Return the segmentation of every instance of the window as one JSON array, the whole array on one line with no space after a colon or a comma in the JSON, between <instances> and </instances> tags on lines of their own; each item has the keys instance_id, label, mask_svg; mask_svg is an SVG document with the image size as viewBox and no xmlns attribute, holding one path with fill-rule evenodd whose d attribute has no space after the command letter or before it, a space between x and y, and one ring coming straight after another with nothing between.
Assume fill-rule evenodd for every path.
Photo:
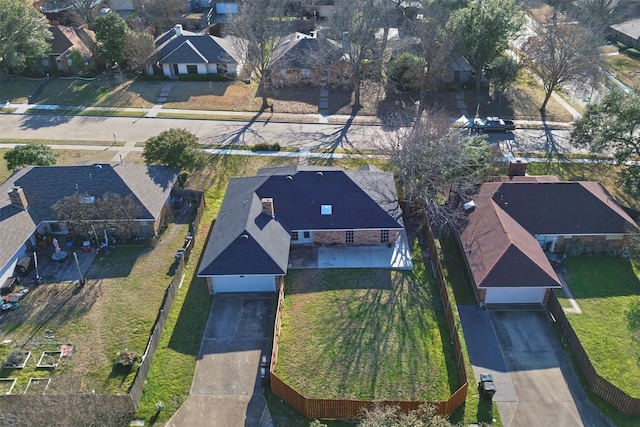
<instances>
[{"instance_id":1,"label":"window","mask_svg":"<svg viewBox=\"0 0 640 427\"><path fill-rule=\"evenodd\" d=\"M352 230L347 230L345 233L345 239L346 243L354 243L354 231Z\"/></svg>"},{"instance_id":2,"label":"window","mask_svg":"<svg viewBox=\"0 0 640 427\"><path fill-rule=\"evenodd\" d=\"M197 65L196 65L190 64L192 65L187 65L187 74L198 74Z\"/></svg>"},{"instance_id":3,"label":"window","mask_svg":"<svg viewBox=\"0 0 640 427\"><path fill-rule=\"evenodd\" d=\"M62 232L62 228L60 224L61 223L54 222L50 222L49 225L52 233L58 233Z\"/></svg>"},{"instance_id":4,"label":"window","mask_svg":"<svg viewBox=\"0 0 640 427\"><path fill-rule=\"evenodd\" d=\"M310 237L310 232L308 231L304 231L304 233L303 234L305 239L309 239Z\"/></svg>"},{"instance_id":5,"label":"window","mask_svg":"<svg viewBox=\"0 0 640 427\"><path fill-rule=\"evenodd\" d=\"M381 243L389 243L389 230L381 230L380 239Z\"/></svg>"},{"instance_id":6,"label":"window","mask_svg":"<svg viewBox=\"0 0 640 427\"><path fill-rule=\"evenodd\" d=\"M310 80L311 78L311 69L308 69L305 68L301 69L301 76L302 80Z\"/></svg>"},{"instance_id":7,"label":"window","mask_svg":"<svg viewBox=\"0 0 640 427\"><path fill-rule=\"evenodd\" d=\"M299 235L297 231L292 231L291 234L291 240L294 241L298 241L299 239Z\"/></svg>"}]
</instances>

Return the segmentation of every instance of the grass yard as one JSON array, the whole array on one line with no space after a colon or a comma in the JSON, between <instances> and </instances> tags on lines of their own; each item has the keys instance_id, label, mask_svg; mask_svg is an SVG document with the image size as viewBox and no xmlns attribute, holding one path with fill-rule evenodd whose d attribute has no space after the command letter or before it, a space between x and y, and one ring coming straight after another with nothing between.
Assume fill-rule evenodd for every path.
<instances>
[{"instance_id":1,"label":"grass yard","mask_svg":"<svg viewBox=\"0 0 640 427\"><path fill-rule=\"evenodd\" d=\"M302 270L288 272L285 281L286 285L282 332L277 371L278 375L301 394L311 398L429 400L446 400L460 385L447 328L433 276L421 261L414 258L414 272L358 269ZM415 243L414 253L421 253L421 249Z\"/></svg>"},{"instance_id":2,"label":"grass yard","mask_svg":"<svg viewBox=\"0 0 640 427\"><path fill-rule=\"evenodd\" d=\"M258 111L262 104L262 97L256 96L257 84L246 84L240 81L234 82L191 82L177 81L174 85L164 107L170 109L175 108L180 109L203 110L242 111Z\"/></svg>"},{"instance_id":3,"label":"grass yard","mask_svg":"<svg viewBox=\"0 0 640 427\"><path fill-rule=\"evenodd\" d=\"M569 274L566 278L570 288L583 312L582 314L567 313L571 324L588 354L598 373L626 392L635 397L640 397L640 328L640 296L639 265L626 258L579 257L566 259L566 263Z\"/></svg>"},{"instance_id":4,"label":"grass yard","mask_svg":"<svg viewBox=\"0 0 640 427\"><path fill-rule=\"evenodd\" d=\"M8 100L14 104L18 104L27 103L29 97L44 80L40 79L29 79L16 76L9 76L0 78L0 103L3 104Z\"/></svg>"},{"instance_id":5,"label":"grass yard","mask_svg":"<svg viewBox=\"0 0 640 427\"><path fill-rule=\"evenodd\" d=\"M135 80L120 81L112 76L101 76L94 80L89 81L74 79L52 79L46 86L37 100L37 104L52 104L74 106L119 107L140 107L150 108L157 100L164 82Z\"/></svg>"},{"instance_id":6,"label":"grass yard","mask_svg":"<svg viewBox=\"0 0 640 427\"><path fill-rule=\"evenodd\" d=\"M453 305L475 305L476 301L470 280L467 273L467 269L458 244L453 236L445 236L436 242L440 247L441 262L447 283L447 288ZM464 336L463 335L461 341L465 357L467 374L470 385L468 389L465 405L452 414L451 421L460 422L464 425L487 424L498 426L502 425L498 410L496 405L480 398L478 388L474 386L474 373L468 353ZM457 310L454 314L459 325L460 319ZM496 419L496 423L492 423L492 419Z\"/></svg>"},{"instance_id":7,"label":"grass yard","mask_svg":"<svg viewBox=\"0 0 640 427\"><path fill-rule=\"evenodd\" d=\"M616 75L616 78L626 85L633 88L640 86L640 61L621 54L619 55L605 56L604 60L607 65L610 72Z\"/></svg>"},{"instance_id":8,"label":"grass yard","mask_svg":"<svg viewBox=\"0 0 640 427\"><path fill-rule=\"evenodd\" d=\"M475 89L469 89L465 90L465 99L470 115L475 115L477 107L479 117L494 116L500 116L506 118L512 118L518 120L541 120L539 109L542 104L544 97L544 92L542 87L530 73L524 70L520 70L516 81L507 91L500 102L491 101L485 100L478 105ZM573 120L571 114L552 97L548 103L546 109L546 121L552 121L569 122Z\"/></svg>"},{"instance_id":9,"label":"grass yard","mask_svg":"<svg viewBox=\"0 0 640 427\"><path fill-rule=\"evenodd\" d=\"M3 339L13 340L12 346L0 347L0 359L4 359L12 347L20 347L32 351L39 356L43 350L52 350L51 343L73 343L76 350L70 359L51 372L52 380L48 390L60 393L87 393L93 390L102 394L126 393L135 375L135 369L130 370L113 368L117 352L127 349L142 355L166 288L171 278L170 273L176 251L182 244L187 231L187 225L171 225L153 246L118 246L107 256L98 256L86 274L87 284L81 289L70 283L50 283L39 286L20 302L19 309L0 319L0 327L3 331ZM33 373L27 370L18 374L18 394ZM0 377L12 376L16 374L2 369Z\"/></svg>"}]
</instances>

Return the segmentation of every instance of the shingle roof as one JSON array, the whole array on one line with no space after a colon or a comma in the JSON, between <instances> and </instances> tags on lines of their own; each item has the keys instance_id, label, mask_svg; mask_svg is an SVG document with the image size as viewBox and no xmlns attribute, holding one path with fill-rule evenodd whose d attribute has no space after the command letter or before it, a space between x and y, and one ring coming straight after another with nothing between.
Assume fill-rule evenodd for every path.
<instances>
[{"instance_id":1,"label":"shingle roof","mask_svg":"<svg viewBox=\"0 0 640 427\"><path fill-rule=\"evenodd\" d=\"M77 193L85 193L98 198L108 192L117 193L124 196L132 195L144 208L138 219L157 219L177 179L178 173L176 169L159 166L148 166L128 164L100 164L98 165L66 166L30 166L17 171L0 186L0 233L2 240L0 247L0 267L4 266L33 232L38 224L43 221L55 221L55 216L51 208L57 201ZM29 206L26 211L11 204L8 194L11 189L17 186L22 187Z\"/></svg>"},{"instance_id":2,"label":"shingle roof","mask_svg":"<svg viewBox=\"0 0 640 427\"><path fill-rule=\"evenodd\" d=\"M267 274L286 274L291 230L403 229L401 213L392 175L373 168L347 172L341 168L293 166L259 170L256 177L232 178L228 185L225 196L202 258L198 275ZM273 218L262 213L262 198L272 198L275 214ZM321 215L321 205L332 205L332 215Z\"/></svg>"},{"instance_id":3,"label":"shingle roof","mask_svg":"<svg viewBox=\"0 0 640 427\"><path fill-rule=\"evenodd\" d=\"M232 41L205 34L183 34L179 36L175 34L175 30L170 30L168 36L162 35L155 42L163 41L157 48L154 54L157 62L164 63L196 64L207 63L215 64L222 63L239 63L240 59L235 49L233 49Z\"/></svg>"},{"instance_id":4,"label":"shingle roof","mask_svg":"<svg viewBox=\"0 0 640 427\"><path fill-rule=\"evenodd\" d=\"M81 28L77 29L70 27L59 25L57 26L50 26L48 30L52 32L51 49L51 54L57 55L61 55L73 49L79 50L86 55L90 55L92 50L93 45L95 45L95 32Z\"/></svg>"},{"instance_id":5,"label":"shingle roof","mask_svg":"<svg viewBox=\"0 0 640 427\"><path fill-rule=\"evenodd\" d=\"M633 221L609 195L600 184L593 182L561 182L551 177L536 178L530 177L519 177L480 185L473 199L476 208L468 214L466 222L459 233L460 242L476 286L480 288L503 287L560 287L561 283L535 237L536 234L599 234L626 233L629 227L637 227Z\"/></svg>"},{"instance_id":6,"label":"shingle roof","mask_svg":"<svg viewBox=\"0 0 640 427\"><path fill-rule=\"evenodd\" d=\"M270 67L273 69L290 69L317 68L330 66L338 62L342 56L342 52L340 46L329 40L313 37L300 33L291 33L279 39L272 55Z\"/></svg>"}]
</instances>

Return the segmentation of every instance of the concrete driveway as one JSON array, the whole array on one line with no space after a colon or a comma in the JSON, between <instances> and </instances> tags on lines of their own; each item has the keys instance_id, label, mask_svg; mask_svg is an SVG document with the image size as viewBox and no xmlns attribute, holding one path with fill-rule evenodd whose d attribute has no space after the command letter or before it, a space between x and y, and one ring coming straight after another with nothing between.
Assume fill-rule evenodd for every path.
<instances>
[{"instance_id":1,"label":"concrete driveway","mask_svg":"<svg viewBox=\"0 0 640 427\"><path fill-rule=\"evenodd\" d=\"M166 425L173 427L190 427L195 426L224 427L267 426L271 420L263 394L263 389L259 375L260 361L263 355L270 356L276 299L275 294L235 294L227 296L215 296L201 346L190 394L185 402Z\"/></svg>"},{"instance_id":2,"label":"concrete driveway","mask_svg":"<svg viewBox=\"0 0 640 427\"><path fill-rule=\"evenodd\" d=\"M544 310L532 311L517 310L511 311L476 311L474 307L464 306L459 309L477 383L480 372L493 372L497 390L495 399L504 427L551 426L615 426L602 413L589 402L572 366L558 339ZM495 352L494 346L500 350Z\"/></svg>"}]
</instances>

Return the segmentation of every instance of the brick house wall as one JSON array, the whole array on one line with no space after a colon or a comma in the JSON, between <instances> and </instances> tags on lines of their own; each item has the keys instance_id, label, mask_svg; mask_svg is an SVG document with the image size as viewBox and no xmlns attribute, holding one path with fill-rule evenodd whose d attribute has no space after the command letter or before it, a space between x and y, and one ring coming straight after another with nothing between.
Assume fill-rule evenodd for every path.
<instances>
[{"instance_id":1,"label":"brick house wall","mask_svg":"<svg viewBox=\"0 0 640 427\"><path fill-rule=\"evenodd\" d=\"M361 245L394 245L397 239L398 231L396 230L388 230L388 242L382 242L381 239L382 232L387 230L353 230L353 243L346 243L346 230L340 230L338 231L313 231L313 243L316 244L329 246L334 245L352 245L356 246Z\"/></svg>"},{"instance_id":2,"label":"brick house wall","mask_svg":"<svg viewBox=\"0 0 640 427\"><path fill-rule=\"evenodd\" d=\"M557 242L555 252L563 252L570 256L574 256L586 254L591 255L602 255L619 256L626 255L626 250L629 246L630 242L630 235L619 235L613 236L600 235L596 236L574 236L570 238L565 238L565 236L559 236Z\"/></svg>"}]
</instances>

